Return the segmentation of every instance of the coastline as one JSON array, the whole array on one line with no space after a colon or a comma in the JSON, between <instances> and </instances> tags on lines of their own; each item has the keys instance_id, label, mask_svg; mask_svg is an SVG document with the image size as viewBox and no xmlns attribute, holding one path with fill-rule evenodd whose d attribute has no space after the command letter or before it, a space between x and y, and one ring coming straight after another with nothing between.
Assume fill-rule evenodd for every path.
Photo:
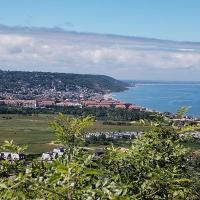
<instances>
[{"instance_id":1,"label":"coastline","mask_svg":"<svg viewBox=\"0 0 200 200\"><path fill-rule=\"evenodd\" d=\"M200 84L196 83L192 84L187 82L179 84L175 83L171 83L167 84L167 83L162 84L158 83L149 84L145 83L144 84L140 83L136 83L134 87L128 87L128 90L121 92L114 92L110 95L115 99L121 100L126 103L132 103L138 105L140 105L145 108L156 112L165 113L173 113L175 114L180 107L191 107L187 115L193 117L200 117L200 104L198 103L200 100L200 95L198 91L200 91Z\"/></svg>"}]
</instances>

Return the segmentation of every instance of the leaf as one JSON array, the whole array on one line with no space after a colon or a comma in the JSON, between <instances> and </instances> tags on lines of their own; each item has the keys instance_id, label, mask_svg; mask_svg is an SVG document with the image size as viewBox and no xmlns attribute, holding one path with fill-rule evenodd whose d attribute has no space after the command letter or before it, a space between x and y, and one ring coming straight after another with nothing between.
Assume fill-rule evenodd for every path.
<instances>
[{"instance_id":1,"label":"leaf","mask_svg":"<svg viewBox=\"0 0 200 200\"><path fill-rule=\"evenodd\" d=\"M61 178L61 174L60 173L56 173L54 174L49 178L49 182L53 184L53 183L57 183L60 178Z\"/></svg>"},{"instance_id":2,"label":"leaf","mask_svg":"<svg viewBox=\"0 0 200 200\"><path fill-rule=\"evenodd\" d=\"M8 188L6 184L4 183L0 183L0 188L5 189L7 189Z\"/></svg>"},{"instance_id":3,"label":"leaf","mask_svg":"<svg viewBox=\"0 0 200 200\"><path fill-rule=\"evenodd\" d=\"M85 170L85 174L88 175L99 175L100 173L100 171L95 169L87 169L89 170Z\"/></svg>"},{"instance_id":4,"label":"leaf","mask_svg":"<svg viewBox=\"0 0 200 200\"><path fill-rule=\"evenodd\" d=\"M63 165L58 165L57 167L57 171L61 173L64 173L65 174L69 172L69 168L67 166Z\"/></svg>"}]
</instances>

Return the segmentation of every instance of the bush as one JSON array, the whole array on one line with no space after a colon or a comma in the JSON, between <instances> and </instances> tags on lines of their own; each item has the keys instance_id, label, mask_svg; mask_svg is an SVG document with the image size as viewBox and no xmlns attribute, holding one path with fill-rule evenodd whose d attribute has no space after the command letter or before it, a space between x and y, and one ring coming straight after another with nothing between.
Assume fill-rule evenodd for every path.
<instances>
[{"instance_id":1,"label":"bush","mask_svg":"<svg viewBox=\"0 0 200 200\"><path fill-rule=\"evenodd\" d=\"M80 199L100 199L104 200L115 199L134 199L149 200L160 199L195 200L200 199L199 188L200 188L199 177L199 162L192 159L189 149L184 148L181 142L179 135L175 129L164 128L159 126L155 127L149 132L134 140L133 144L129 149L109 147L105 151L103 156L97 157L90 152L83 149L83 143L79 142L84 140L84 128L92 123L92 118L83 118L75 119L60 115L53 125L58 140L65 146L66 150L64 156L51 162L33 161L29 167L21 166L24 170L16 171L16 175L9 178L2 177L0 183L0 191L1 199L65 199L69 200ZM16 170L18 165L16 162Z\"/></svg>"}]
</instances>

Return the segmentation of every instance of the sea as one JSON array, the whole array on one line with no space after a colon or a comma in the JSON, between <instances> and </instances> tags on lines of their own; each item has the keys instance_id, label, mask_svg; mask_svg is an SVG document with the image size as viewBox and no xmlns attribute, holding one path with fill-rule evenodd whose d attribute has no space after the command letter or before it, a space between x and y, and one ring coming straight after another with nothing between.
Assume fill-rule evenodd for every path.
<instances>
[{"instance_id":1,"label":"sea","mask_svg":"<svg viewBox=\"0 0 200 200\"><path fill-rule=\"evenodd\" d=\"M143 106L143 107L158 111L176 113L179 107L185 106L189 107L189 111L187 115L196 117L200 117L200 82L170 82L148 81L133 81L131 82L134 86L125 91L116 93L112 93L112 97L121 100L126 103L131 103Z\"/></svg>"}]
</instances>

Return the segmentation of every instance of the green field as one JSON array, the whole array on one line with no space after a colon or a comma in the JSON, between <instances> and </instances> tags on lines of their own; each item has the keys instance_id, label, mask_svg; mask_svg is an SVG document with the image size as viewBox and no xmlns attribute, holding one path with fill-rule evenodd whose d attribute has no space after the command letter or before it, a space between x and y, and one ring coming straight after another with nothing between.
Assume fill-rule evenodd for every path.
<instances>
[{"instance_id":1,"label":"green field","mask_svg":"<svg viewBox=\"0 0 200 200\"><path fill-rule=\"evenodd\" d=\"M51 142L55 139L54 134L50 127L49 128L49 124L55 117L55 115L49 115L41 114L39 115L30 116L16 115L0 115L0 141L1 145L5 140L11 139L18 144L27 144L29 148L28 149L28 153L39 153L50 150L55 146ZM146 127L140 128L142 127L138 125L124 126L126 125L121 126L113 125L104 125L99 121L92 126L89 131L138 131L143 130L148 128Z\"/></svg>"},{"instance_id":2,"label":"green field","mask_svg":"<svg viewBox=\"0 0 200 200\"><path fill-rule=\"evenodd\" d=\"M14 140L14 142L20 145L23 144L28 144L28 153L39 153L51 150L56 146L51 142L55 140L54 134L48 124L57 116L53 115L39 114L41 115L28 116L18 115L0 115L0 145L6 140ZM141 131L148 130L149 126L142 126L137 124L133 124L130 126L121 125L123 126L115 125L103 125L103 122L98 121L87 131L95 131L93 132L100 131ZM185 145L192 148L195 152L200 152L200 142L196 143L190 143Z\"/></svg>"},{"instance_id":3,"label":"green field","mask_svg":"<svg viewBox=\"0 0 200 200\"><path fill-rule=\"evenodd\" d=\"M0 115L0 142L1 144L5 140L11 139L18 144L28 144L29 148L28 151L32 153L35 152L40 152L49 150L53 148L53 147L54 146L49 143L54 139L54 135L52 131L49 127L49 122L53 120L54 116L52 115L40 115L34 116L4 115Z\"/></svg>"}]
</instances>

